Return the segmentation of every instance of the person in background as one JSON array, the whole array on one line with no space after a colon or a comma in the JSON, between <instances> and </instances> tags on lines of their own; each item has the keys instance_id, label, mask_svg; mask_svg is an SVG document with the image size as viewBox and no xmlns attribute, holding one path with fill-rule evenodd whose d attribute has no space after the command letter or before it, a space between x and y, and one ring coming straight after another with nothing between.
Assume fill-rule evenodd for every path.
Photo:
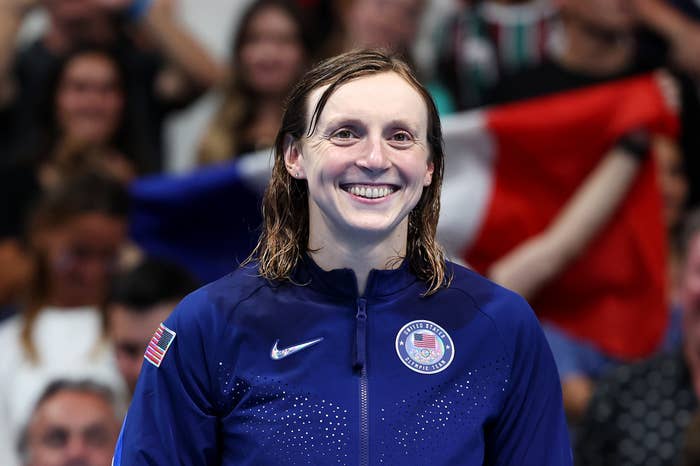
<instances>
[{"instance_id":1,"label":"person in background","mask_svg":"<svg viewBox=\"0 0 700 466\"><path fill-rule=\"evenodd\" d=\"M30 282L19 314L0 324L0 377L5 383L0 384L0 465L16 466L15 449L10 447L16 441L21 426L25 424L35 401L50 381L60 376L72 378L89 377L111 386L119 396L126 396L126 390L109 345L99 309L105 300L109 281L117 266L120 252L125 242L128 196L121 183L99 175L85 175L46 193L33 212L28 233L28 246L31 259L31 273Z\"/></svg>"},{"instance_id":2,"label":"person in background","mask_svg":"<svg viewBox=\"0 0 700 466\"><path fill-rule=\"evenodd\" d=\"M550 53L546 60L534 67L523 69L501 80L492 93L493 103L505 103L607 82L656 69L662 62L655 57L639 54L634 36L639 22L634 10L621 1L595 0L557 0L554 4L558 7L562 22L563 47ZM571 197L570 201L546 231L518 246L494 264L489 275L498 282L534 299L538 289L567 268L614 213L635 179L653 144L655 136L641 128L621 140L607 151L588 179ZM667 309L639 309L647 338L643 340L632 329L640 315L629 314L629 326L586 329L570 325L565 329L566 309L542 317L546 333L553 349L562 381L565 406L571 420L575 422L585 410L597 379L607 369L621 362L636 358L649 356L661 346L668 317ZM677 85L667 72L657 73L659 85L669 106L678 113L680 105ZM609 342L614 340L618 348L613 350ZM590 190L595 185L599 198ZM565 227L571 219L576 226ZM595 222L588 221L590 214L596 218ZM624 347L637 347L626 353ZM558 248L562 242L570 246Z\"/></svg>"},{"instance_id":3,"label":"person in background","mask_svg":"<svg viewBox=\"0 0 700 466\"><path fill-rule=\"evenodd\" d=\"M329 39L326 54L331 55L355 49L372 48L383 48L398 54L410 62L412 58L412 47L417 35L420 22L425 6L425 0L334 0L334 7L338 20L339 26L335 36Z\"/></svg>"},{"instance_id":4,"label":"person in background","mask_svg":"<svg viewBox=\"0 0 700 466\"><path fill-rule=\"evenodd\" d=\"M116 439L122 410L109 387L87 380L74 381L59 379L52 382L38 399L19 443L19 450L23 466L110 466L111 456Z\"/></svg>"},{"instance_id":5,"label":"person in background","mask_svg":"<svg viewBox=\"0 0 700 466\"><path fill-rule=\"evenodd\" d=\"M561 46L550 50L541 62L502 77L494 87L486 104L500 104L605 82L643 72L651 71L662 63L656 57L637 54L635 35L638 22L633 10L625 6L626 2L622 0L554 0L560 19L561 35Z\"/></svg>"},{"instance_id":6,"label":"person in background","mask_svg":"<svg viewBox=\"0 0 700 466\"><path fill-rule=\"evenodd\" d=\"M585 415L580 424L576 456L580 466L646 465L675 466L679 464L684 443L684 435L698 406L700 394L700 211L696 210L689 214L684 224L682 246L682 261L679 299L682 309L682 347L671 353L663 353L651 359L636 364L619 367L601 381L595 391Z\"/></svg>"},{"instance_id":7,"label":"person in background","mask_svg":"<svg viewBox=\"0 0 700 466\"><path fill-rule=\"evenodd\" d=\"M344 52L365 48L371 48L388 50L399 55L413 67L430 92L441 115L454 111L453 99L442 84L432 80L431 71L417 69L414 59L414 49L426 6L426 0L332 0L333 22L337 25L321 49L322 57L328 57Z\"/></svg>"},{"instance_id":8,"label":"person in background","mask_svg":"<svg viewBox=\"0 0 700 466\"><path fill-rule=\"evenodd\" d=\"M21 158L36 174L42 186L47 187L75 172L100 169L127 183L138 174L147 171L148 158L144 142L138 139L138 133L133 127L127 94L127 71L118 56L108 50L97 47L84 47L74 50L59 59L47 78L46 86L36 113L38 145L35 151ZM83 164L71 155L81 151L87 153L102 153L102 158L86 160Z\"/></svg>"},{"instance_id":9,"label":"person in background","mask_svg":"<svg viewBox=\"0 0 700 466\"><path fill-rule=\"evenodd\" d=\"M440 29L436 31L436 81L449 90L458 111L466 110L484 105L487 101L493 87L504 77L518 70L539 64L547 57L550 48L555 46L555 10L550 0L461 0L457 14L449 16Z\"/></svg>"},{"instance_id":10,"label":"person in background","mask_svg":"<svg viewBox=\"0 0 700 466\"><path fill-rule=\"evenodd\" d=\"M155 329L168 317L178 302L197 287L197 282L183 269L173 264L153 259L147 259L134 267L118 274L113 280L106 306L107 325L110 339L114 347L118 367L131 393L134 391L144 358L143 356Z\"/></svg>"},{"instance_id":11,"label":"person in background","mask_svg":"<svg viewBox=\"0 0 700 466\"><path fill-rule=\"evenodd\" d=\"M182 27L175 13L175 0L3 0L0 4L0 151L3 163L10 159L10 154L20 155L33 152L35 140L34 133L42 129L34 126L38 98L47 84L47 80L55 62L74 49L89 45L93 45L112 50L129 71L125 85L127 105L131 110L129 117L145 144L145 153L149 156L147 169L156 171L162 168L163 146L161 130L165 118L173 111L184 107L205 90L221 80L223 72L202 46ZM48 15L48 27L43 35L20 51L15 50L16 37L27 12L41 6Z\"/></svg>"},{"instance_id":12,"label":"person in background","mask_svg":"<svg viewBox=\"0 0 700 466\"><path fill-rule=\"evenodd\" d=\"M243 14L233 41L230 78L224 86L223 102L211 122L202 139L197 157L200 164L208 164L230 160L240 155L271 147L281 120L284 98L309 64L312 54L311 38L300 13L293 2L281 0L255 0Z\"/></svg>"}]
</instances>

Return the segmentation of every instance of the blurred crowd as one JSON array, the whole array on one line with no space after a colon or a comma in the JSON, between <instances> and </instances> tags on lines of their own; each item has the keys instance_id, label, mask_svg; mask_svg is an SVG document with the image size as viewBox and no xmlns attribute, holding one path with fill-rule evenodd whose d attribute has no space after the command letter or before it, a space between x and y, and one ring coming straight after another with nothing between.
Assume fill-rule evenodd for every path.
<instances>
[{"instance_id":1,"label":"blurred crowd","mask_svg":"<svg viewBox=\"0 0 700 466\"><path fill-rule=\"evenodd\" d=\"M217 94L219 105L197 143L193 170L245 158L274 144L286 96L297 80L317 60L356 48L379 47L395 51L416 67L444 116L655 73L666 102L678 115L680 129L674 138L636 127L604 152L600 163L551 225L564 242L536 242L564 259L541 274L522 258L541 257L530 242L492 266L487 275L531 299L551 277L566 269L615 215L644 162L654 163L664 211L646 213L663 217L667 241L667 319L657 328L658 339L642 358L627 358L575 337L552 322L542 322L559 370L577 465L700 465L700 418L696 413L700 396L700 210L700 22L700 2L694 0L250 0L231 35L229 63L220 63L182 22L176 0L0 0L0 419L0 465L109 465L117 433L152 334L180 299L202 283L185 266L147 255L129 236L130 185L142 177L162 173L169 156L163 130L168 119L206 94ZM28 14L42 9L48 21L40 36L19 47L17 37Z\"/></svg>"}]
</instances>

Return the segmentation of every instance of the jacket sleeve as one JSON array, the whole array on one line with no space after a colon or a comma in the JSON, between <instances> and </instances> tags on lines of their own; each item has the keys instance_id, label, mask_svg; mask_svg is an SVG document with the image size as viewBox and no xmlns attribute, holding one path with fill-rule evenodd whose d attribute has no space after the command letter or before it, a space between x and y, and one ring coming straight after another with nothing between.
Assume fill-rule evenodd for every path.
<instances>
[{"instance_id":1,"label":"jacket sleeve","mask_svg":"<svg viewBox=\"0 0 700 466\"><path fill-rule=\"evenodd\" d=\"M176 308L163 325L175 334L158 367L150 360L158 361L158 357L145 357L137 386L117 443L112 466L165 465L183 465L194 466L215 464L219 455L217 428L216 404L212 393L216 393L210 374L210 362L213 357L215 332L212 323L213 315L204 290L199 290L186 298Z\"/></svg>"},{"instance_id":2,"label":"jacket sleeve","mask_svg":"<svg viewBox=\"0 0 700 466\"><path fill-rule=\"evenodd\" d=\"M486 464L497 466L570 466L573 462L568 430L563 407L561 387L553 357L534 313L524 300L515 294L508 297L509 319L500 319L499 331L511 358L510 376L506 383L503 404L492 430L487 434Z\"/></svg>"}]
</instances>

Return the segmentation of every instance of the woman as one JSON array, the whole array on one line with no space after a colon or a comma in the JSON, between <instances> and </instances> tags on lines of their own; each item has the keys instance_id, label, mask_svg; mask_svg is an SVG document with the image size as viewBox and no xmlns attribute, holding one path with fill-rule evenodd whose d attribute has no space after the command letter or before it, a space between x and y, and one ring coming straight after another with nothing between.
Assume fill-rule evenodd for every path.
<instances>
[{"instance_id":1,"label":"woman","mask_svg":"<svg viewBox=\"0 0 700 466\"><path fill-rule=\"evenodd\" d=\"M82 163L93 164L128 181L139 171L144 171L147 156L129 124L125 85L126 72L117 57L107 49L86 47L72 51L56 64L40 109L36 112L39 120L37 127L41 128L33 162L39 171L40 181L47 177L60 177L64 166L77 163L70 157L77 151L99 153L100 157Z\"/></svg>"},{"instance_id":2,"label":"woman","mask_svg":"<svg viewBox=\"0 0 700 466\"><path fill-rule=\"evenodd\" d=\"M283 107L283 99L303 72L311 54L311 43L300 13L292 2L279 0L258 0L253 3L244 14L234 41L232 56L234 73L224 92L224 100L204 136L199 149L198 160L201 165L225 161L250 152L271 147L280 124Z\"/></svg>"},{"instance_id":3,"label":"woman","mask_svg":"<svg viewBox=\"0 0 700 466\"><path fill-rule=\"evenodd\" d=\"M127 194L118 182L101 176L84 176L50 191L40 202L32 218L29 234L29 249L33 265L29 289L20 314L5 321L0 326L0 403L0 464L11 466L19 463L14 446L19 432L27 421L36 400L50 382L57 378L92 378L107 384L123 396L125 389L103 331L99 308L105 298L107 284L116 264L117 255L126 237Z\"/></svg>"},{"instance_id":4,"label":"woman","mask_svg":"<svg viewBox=\"0 0 700 466\"><path fill-rule=\"evenodd\" d=\"M554 361L532 312L521 298L446 260L435 240L443 166L440 124L432 99L403 62L375 51L347 53L319 64L303 78L292 93L276 142L275 167L264 201L264 228L253 259L234 273L188 296L155 333L116 452L114 465L167 464L320 464L569 465L571 456Z\"/></svg>"}]
</instances>

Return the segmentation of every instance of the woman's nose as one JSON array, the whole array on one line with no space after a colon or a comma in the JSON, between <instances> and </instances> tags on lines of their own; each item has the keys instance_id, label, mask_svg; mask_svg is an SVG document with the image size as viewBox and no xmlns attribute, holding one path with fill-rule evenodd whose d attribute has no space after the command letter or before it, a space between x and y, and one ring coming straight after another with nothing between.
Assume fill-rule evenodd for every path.
<instances>
[{"instance_id":1,"label":"woman's nose","mask_svg":"<svg viewBox=\"0 0 700 466\"><path fill-rule=\"evenodd\" d=\"M386 147L381 138L373 138L368 141L368 146L358 160L357 165L364 168L375 171L385 170L390 167L391 163L387 153L388 148Z\"/></svg>"}]
</instances>

